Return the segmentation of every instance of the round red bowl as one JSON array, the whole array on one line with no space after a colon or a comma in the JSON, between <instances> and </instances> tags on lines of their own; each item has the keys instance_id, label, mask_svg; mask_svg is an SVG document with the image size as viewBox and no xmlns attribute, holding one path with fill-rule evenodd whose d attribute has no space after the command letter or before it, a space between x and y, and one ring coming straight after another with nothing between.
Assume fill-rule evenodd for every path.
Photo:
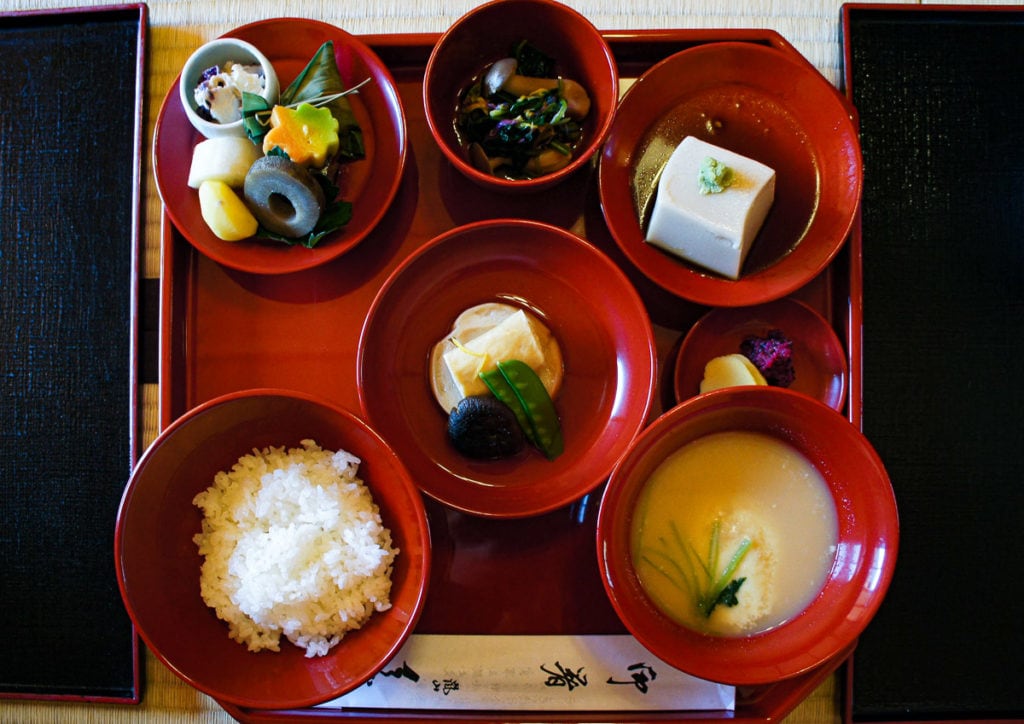
<instances>
[{"instance_id":1,"label":"round red bowl","mask_svg":"<svg viewBox=\"0 0 1024 724\"><path fill-rule=\"evenodd\" d=\"M304 708L336 697L364 683L395 655L414 627L424 604L430 567L430 539L422 498L395 452L370 427L348 411L297 392L263 389L234 392L197 406L167 427L140 458L126 487L117 516L114 541L117 578L124 605L148 648L184 681L217 700L249 708ZM305 658L303 650L283 640L280 652L252 652L229 637L227 626L203 600L199 589L201 558L192 537L201 530L202 512L191 503L195 495L209 487L218 471L230 469L240 456L267 445L296 447L303 438L313 438L323 449L345 449L360 458L359 476L370 489L398 552L392 574L391 609L374 614L361 629L349 633L323 657Z\"/></svg>"},{"instance_id":2,"label":"round red bowl","mask_svg":"<svg viewBox=\"0 0 1024 724\"><path fill-rule=\"evenodd\" d=\"M202 219L197 191L187 185L194 146L204 138L189 122L179 96L180 77L175 80L162 103L154 128L153 161L157 189L166 212L180 233L201 253L228 268L254 274L276 275L306 270L328 262L351 251L373 231L394 200L403 175L408 147L405 114L397 87L388 68L369 46L353 35L326 23L308 19L284 18L256 22L233 29L222 37L241 39L257 47L272 63L283 91L302 70L325 41L332 40L342 81L350 88L368 78L370 82L348 97L363 134L366 158L344 164L338 178L341 199L352 202L352 218L346 226L325 237L312 249L256 238L230 242L217 238Z\"/></svg>"},{"instance_id":3,"label":"round red bowl","mask_svg":"<svg viewBox=\"0 0 1024 724\"><path fill-rule=\"evenodd\" d=\"M800 393L772 387L739 387L715 391L691 399L666 412L637 437L612 474L601 501L597 523L597 557L608 597L626 627L647 649L674 667L699 678L732 685L760 685L785 680L822 665L850 647L872 619L887 592L895 567L899 535L897 508L889 478L882 461L864 436L838 412ZM820 469L829 487L838 513L838 547L823 589L801 613L774 628L750 636L726 637L702 634L676 623L653 604L640 584L632 562L630 532L637 501L652 473L665 458L687 443L709 434L734 430L756 431L777 437L795 447Z\"/></svg>"},{"instance_id":4,"label":"round red bowl","mask_svg":"<svg viewBox=\"0 0 1024 724\"><path fill-rule=\"evenodd\" d=\"M712 358L739 352L742 341L750 335L764 337L770 330L779 329L793 342L793 360L795 379L788 389L805 394L841 412L846 398L848 367L845 351L836 333L825 318L807 305L793 298L788 297L752 307L724 307L711 310L693 325L684 338L677 355L674 373L674 389L677 402L681 402L699 393L705 366Z\"/></svg>"},{"instance_id":5,"label":"round red bowl","mask_svg":"<svg viewBox=\"0 0 1024 724\"><path fill-rule=\"evenodd\" d=\"M600 201L612 237L630 262L654 283L679 297L709 306L749 306L786 296L812 280L829 264L847 240L861 198L863 175L860 146L852 107L822 75L794 51L742 42L720 42L697 46L672 55L646 71L624 95L602 153L598 175ZM777 172L775 201L736 281L708 271L646 243L645 235L661 171L673 150L688 135L766 164Z\"/></svg>"},{"instance_id":6,"label":"round red bowl","mask_svg":"<svg viewBox=\"0 0 1024 724\"><path fill-rule=\"evenodd\" d=\"M619 97L617 65L609 45L593 24L577 11L554 0L493 0L471 10L457 20L441 37L431 53L425 70L423 96L427 125L442 153L461 174L483 188L502 193L526 193L551 188L589 164L602 145L611 127ZM591 100L591 109L583 124L584 137L570 164L555 172L532 179L510 180L487 174L473 167L456 133L455 114L462 93L481 72L494 61L507 56L513 44L525 39L556 60L557 75L578 81L586 89Z\"/></svg>"},{"instance_id":7,"label":"round red bowl","mask_svg":"<svg viewBox=\"0 0 1024 724\"><path fill-rule=\"evenodd\" d=\"M424 493L454 509L482 517L522 518L564 507L603 483L631 440L646 424L653 399L658 364L653 329L639 295L618 267L586 241L563 229L533 221L493 220L458 227L435 238L397 267L374 298L361 333L357 357L357 378L360 403L366 418L393 446ZM472 460L457 453L446 435L448 415L435 400L428 375L431 349L449 334L454 320L463 310L484 302L504 302L533 312L551 331L562 351L564 372L561 388L554 400L564 434L564 452L552 461L531 448L511 458L491 461Z\"/></svg>"}]
</instances>

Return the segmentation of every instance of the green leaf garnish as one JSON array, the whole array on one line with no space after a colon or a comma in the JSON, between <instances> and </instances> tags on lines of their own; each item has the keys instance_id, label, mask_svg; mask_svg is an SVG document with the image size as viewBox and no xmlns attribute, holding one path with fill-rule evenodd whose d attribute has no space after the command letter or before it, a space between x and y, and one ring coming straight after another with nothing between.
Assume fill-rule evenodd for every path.
<instances>
[{"instance_id":1,"label":"green leaf garnish","mask_svg":"<svg viewBox=\"0 0 1024 724\"><path fill-rule=\"evenodd\" d=\"M289 86L282 92L280 101L284 106L306 102L316 105L315 101L328 107L339 123L339 149L338 156L343 160L353 160L365 157L365 151L362 132L351 106L346 96L347 92L340 75L335 56L333 41L327 41L319 49L303 70Z\"/></svg>"},{"instance_id":2,"label":"green leaf garnish","mask_svg":"<svg viewBox=\"0 0 1024 724\"><path fill-rule=\"evenodd\" d=\"M357 160L366 157L363 134L347 96L358 91L372 79L367 78L350 88L345 88L335 58L333 41L326 41L295 79L280 95L279 104L293 109L304 102L317 107L327 107L338 121L339 149L335 157L340 162ZM255 236L288 244L313 248L326 236L345 227L351 220L353 213L352 203L336 198L340 190L325 173L313 173L323 188L328 203L315 228L303 238L285 237L260 227ZM243 126L251 141L261 147L268 128L272 106L261 95L243 92L242 105ZM287 156L281 149L273 148L267 154Z\"/></svg>"},{"instance_id":3,"label":"green leaf garnish","mask_svg":"<svg viewBox=\"0 0 1024 724\"><path fill-rule=\"evenodd\" d=\"M690 542L683 540L675 523L670 523L671 540L660 538L661 547L657 549L649 548L642 550L640 557L656 571L667 578L675 587L693 596L695 607L707 619L718 605L734 606L739 604L737 594L746 577L732 578L752 545L750 538L744 538L725 566L719 571L721 521L716 519L713 524L706 558L702 558Z\"/></svg>"}]
</instances>

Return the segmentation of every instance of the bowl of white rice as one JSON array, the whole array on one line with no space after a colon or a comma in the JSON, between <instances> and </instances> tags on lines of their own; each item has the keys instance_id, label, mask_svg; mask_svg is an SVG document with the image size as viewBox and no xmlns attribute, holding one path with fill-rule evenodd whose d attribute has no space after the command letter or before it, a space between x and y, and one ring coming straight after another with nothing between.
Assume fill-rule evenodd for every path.
<instances>
[{"instance_id":1,"label":"bowl of white rice","mask_svg":"<svg viewBox=\"0 0 1024 724\"><path fill-rule=\"evenodd\" d=\"M123 495L115 530L115 558L122 599L146 646L183 680L223 703L249 708L293 708L311 706L337 697L366 682L397 653L420 617L429 578L430 538L422 499L403 464L385 441L353 413L302 393L264 389L232 393L197 406L166 428L139 459Z\"/></svg>"}]
</instances>

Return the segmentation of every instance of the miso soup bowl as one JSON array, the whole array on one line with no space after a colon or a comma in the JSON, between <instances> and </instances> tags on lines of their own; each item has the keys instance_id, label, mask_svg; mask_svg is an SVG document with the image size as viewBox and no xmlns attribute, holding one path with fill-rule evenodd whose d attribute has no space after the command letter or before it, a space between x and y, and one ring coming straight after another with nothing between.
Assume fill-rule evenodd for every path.
<instances>
[{"instance_id":1,"label":"miso soup bowl","mask_svg":"<svg viewBox=\"0 0 1024 724\"><path fill-rule=\"evenodd\" d=\"M555 0L492 0L465 13L441 36L428 59L423 86L423 99L427 124L443 155L460 174L484 189L504 194L527 193L549 189L589 165L601 147L612 125L618 100L618 71L614 55L602 34L589 20L572 8ZM455 126L455 112L462 94L482 72L495 61L509 56L513 44L525 39L553 59L557 76L578 81L586 90L591 102L589 113L582 122L583 135L570 163L561 169L534 178L510 180L479 169L470 161L468 150L460 141Z\"/></svg>"},{"instance_id":2,"label":"miso soup bowl","mask_svg":"<svg viewBox=\"0 0 1024 724\"><path fill-rule=\"evenodd\" d=\"M875 614L889 587L896 560L899 533L897 509L890 481L881 459L865 437L838 412L810 397L781 388L747 387L724 389L694 397L663 414L635 439L612 473L602 498L597 523L597 557L606 591L622 622L641 644L666 663L701 679L732 685L759 685L785 680L825 664L850 649ZM836 507L838 526L837 549L822 589L800 613L764 632L730 637L701 633L676 622L654 604L643 588L634 565L631 530L639 498L656 467L685 444L712 433L740 430L759 432L778 438L796 448L821 472Z\"/></svg>"}]
</instances>

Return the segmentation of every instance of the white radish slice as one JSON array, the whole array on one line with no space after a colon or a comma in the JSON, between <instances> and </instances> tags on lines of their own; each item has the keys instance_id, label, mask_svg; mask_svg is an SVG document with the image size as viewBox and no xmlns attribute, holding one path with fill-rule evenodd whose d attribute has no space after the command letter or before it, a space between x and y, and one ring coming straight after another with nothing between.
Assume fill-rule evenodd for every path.
<instances>
[{"instance_id":1,"label":"white radish slice","mask_svg":"<svg viewBox=\"0 0 1024 724\"><path fill-rule=\"evenodd\" d=\"M198 189L203 181L213 180L222 182L233 188L241 188L247 173L252 164L263 155L261 150L247 138L231 136L210 138L199 143L194 147L188 182L189 187Z\"/></svg>"}]
</instances>

